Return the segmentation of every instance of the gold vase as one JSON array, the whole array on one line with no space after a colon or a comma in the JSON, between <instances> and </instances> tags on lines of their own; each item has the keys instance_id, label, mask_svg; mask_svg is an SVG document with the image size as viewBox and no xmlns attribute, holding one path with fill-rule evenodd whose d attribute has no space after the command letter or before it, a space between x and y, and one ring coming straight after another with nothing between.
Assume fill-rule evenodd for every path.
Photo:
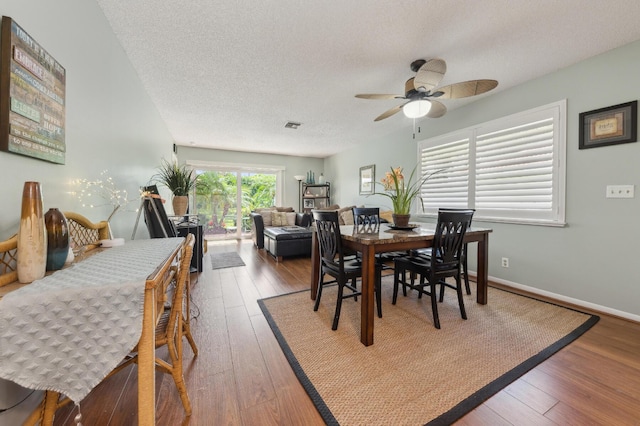
<instances>
[{"instance_id":1,"label":"gold vase","mask_svg":"<svg viewBox=\"0 0 640 426\"><path fill-rule=\"evenodd\" d=\"M39 182L25 182L23 190L21 216L18 235L17 248L18 255L17 266L18 279L20 283L30 283L33 281L44 277L46 271L47 251L47 236L44 219L42 195Z\"/></svg>"},{"instance_id":2,"label":"gold vase","mask_svg":"<svg viewBox=\"0 0 640 426\"><path fill-rule=\"evenodd\" d=\"M182 216L186 214L188 207L188 200L189 200L188 196L174 196L172 202L174 213L177 216Z\"/></svg>"},{"instance_id":3,"label":"gold vase","mask_svg":"<svg viewBox=\"0 0 640 426\"><path fill-rule=\"evenodd\" d=\"M394 226L399 227L404 227L404 228L408 227L410 218L410 214L399 214L393 213L392 216L394 222Z\"/></svg>"}]
</instances>

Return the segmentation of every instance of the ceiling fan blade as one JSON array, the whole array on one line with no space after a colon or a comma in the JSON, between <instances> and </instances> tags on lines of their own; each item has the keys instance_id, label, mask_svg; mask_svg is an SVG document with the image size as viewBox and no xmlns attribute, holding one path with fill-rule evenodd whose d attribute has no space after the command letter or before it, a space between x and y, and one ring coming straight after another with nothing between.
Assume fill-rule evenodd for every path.
<instances>
[{"instance_id":1,"label":"ceiling fan blade","mask_svg":"<svg viewBox=\"0 0 640 426\"><path fill-rule=\"evenodd\" d=\"M440 82L446 72L446 62L441 59L430 59L420 67L417 72L414 81L414 85L415 89L421 92L431 92Z\"/></svg>"},{"instance_id":2,"label":"ceiling fan blade","mask_svg":"<svg viewBox=\"0 0 640 426\"><path fill-rule=\"evenodd\" d=\"M358 94L354 96L357 98L365 99L384 100L391 99L404 98L404 96L402 95L388 94Z\"/></svg>"},{"instance_id":3,"label":"ceiling fan blade","mask_svg":"<svg viewBox=\"0 0 640 426\"><path fill-rule=\"evenodd\" d=\"M447 110L446 106L442 103L438 101L431 99L429 99L430 104L431 102L431 107L428 113L427 113L426 117L433 118L438 118L444 115L447 111Z\"/></svg>"},{"instance_id":4,"label":"ceiling fan blade","mask_svg":"<svg viewBox=\"0 0 640 426\"><path fill-rule=\"evenodd\" d=\"M437 97L440 99L456 99L478 95L489 91L497 87L498 83L496 80L490 80L485 79L481 80L474 80L457 83L437 89L437 92L442 92L443 94Z\"/></svg>"},{"instance_id":5,"label":"ceiling fan blade","mask_svg":"<svg viewBox=\"0 0 640 426\"><path fill-rule=\"evenodd\" d=\"M375 118L374 121L379 121L383 119L387 118L397 113L402 110L404 104L395 107L386 111L382 114Z\"/></svg>"}]
</instances>

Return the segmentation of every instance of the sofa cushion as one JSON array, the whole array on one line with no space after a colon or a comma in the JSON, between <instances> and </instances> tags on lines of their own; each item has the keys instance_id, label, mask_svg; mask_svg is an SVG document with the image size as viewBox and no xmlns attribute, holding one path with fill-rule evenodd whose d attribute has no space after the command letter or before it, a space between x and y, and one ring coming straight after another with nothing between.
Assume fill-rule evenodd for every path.
<instances>
[{"instance_id":1,"label":"sofa cushion","mask_svg":"<svg viewBox=\"0 0 640 426\"><path fill-rule=\"evenodd\" d=\"M295 210L291 207L274 207L275 210L279 212L295 212Z\"/></svg>"},{"instance_id":2,"label":"sofa cushion","mask_svg":"<svg viewBox=\"0 0 640 426\"><path fill-rule=\"evenodd\" d=\"M380 211L379 215L381 219L387 220L386 221L386 222L391 223L393 223L393 219L392 217L393 211L391 210L386 210L384 211Z\"/></svg>"},{"instance_id":3,"label":"sofa cushion","mask_svg":"<svg viewBox=\"0 0 640 426\"><path fill-rule=\"evenodd\" d=\"M263 219L264 226L272 226L272 222L273 214L278 212L276 212L269 210L265 210L258 213L262 214L261 215Z\"/></svg>"},{"instance_id":4,"label":"sofa cushion","mask_svg":"<svg viewBox=\"0 0 640 426\"><path fill-rule=\"evenodd\" d=\"M353 211L351 210L346 210L339 213L339 223L341 224L348 225L352 225L354 224L354 220Z\"/></svg>"},{"instance_id":5,"label":"sofa cushion","mask_svg":"<svg viewBox=\"0 0 640 426\"><path fill-rule=\"evenodd\" d=\"M350 214L350 218L351 226L353 223L353 216L352 209L356 206L354 205L352 206L344 207L337 210L338 214L339 222L340 225L346 225L344 218L349 218L349 212ZM344 215L342 214L346 212L348 212Z\"/></svg>"},{"instance_id":6,"label":"sofa cushion","mask_svg":"<svg viewBox=\"0 0 640 426\"><path fill-rule=\"evenodd\" d=\"M338 204L334 204L324 208L318 209L317 210L327 211L338 210L340 209L340 206Z\"/></svg>"}]
</instances>

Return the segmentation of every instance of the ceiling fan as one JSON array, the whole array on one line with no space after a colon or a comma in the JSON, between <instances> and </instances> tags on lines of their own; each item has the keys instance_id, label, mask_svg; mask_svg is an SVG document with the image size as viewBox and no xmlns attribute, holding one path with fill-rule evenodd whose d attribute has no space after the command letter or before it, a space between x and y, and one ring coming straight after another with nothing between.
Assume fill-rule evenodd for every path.
<instances>
[{"instance_id":1,"label":"ceiling fan","mask_svg":"<svg viewBox=\"0 0 640 426\"><path fill-rule=\"evenodd\" d=\"M417 72L415 76L405 82L405 95L385 94L358 94L354 96L363 99L385 100L390 99L406 99L407 102L386 111L373 120L379 121L393 115L402 110L407 117L412 118L426 117L435 118L443 116L448 111L444 104L435 99L456 99L478 95L494 89L499 83L495 80L484 79L461 82L442 87L437 87L446 72L446 62L441 59L432 59L428 60L421 59L411 62L411 71Z\"/></svg>"}]
</instances>

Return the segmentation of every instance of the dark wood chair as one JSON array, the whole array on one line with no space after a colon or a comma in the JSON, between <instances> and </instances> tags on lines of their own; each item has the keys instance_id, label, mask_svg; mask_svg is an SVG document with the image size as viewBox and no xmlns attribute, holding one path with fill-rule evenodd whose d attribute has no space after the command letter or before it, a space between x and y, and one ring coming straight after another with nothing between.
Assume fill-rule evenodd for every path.
<instances>
[{"instance_id":1,"label":"dark wood chair","mask_svg":"<svg viewBox=\"0 0 640 426\"><path fill-rule=\"evenodd\" d=\"M463 247L461 263L462 271L462 276L464 280L465 286L466 294L471 294L471 290L469 282L468 268L467 255L468 243L464 243ZM471 214L467 228L470 228L473 215L476 209L461 209L447 208L443 208L438 211L449 211L470 212ZM418 249L414 251L414 255L420 255L429 258L431 254L431 248L427 248L423 249Z\"/></svg>"},{"instance_id":2,"label":"dark wood chair","mask_svg":"<svg viewBox=\"0 0 640 426\"><path fill-rule=\"evenodd\" d=\"M391 303L396 304L399 286L402 285L404 297L408 288L418 291L420 297L424 294L430 296L435 327L440 330L440 325L436 297L437 284L440 284L440 303L443 299L445 287L450 287L456 290L462 319L467 319L463 300L461 274L461 262L463 247L463 240L473 212L465 211L439 211L432 248L431 257L417 256L398 257L395 262L393 298ZM417 284L411 279L407 280L406 271L420 277ZM455 285L450 284L445 281L450 277L455 278Z\"/></svg>"},{"instance_id":3,"label":"dark wood chair","mask_svg":"<svg viewBox=\"0 0 640 426\"><path fill-rule=\"evenodd\" d=\"M352 298L357 301L357 297L361 295L361 291L357 289L356 280L362 277L362 263L358 258L346 259L342 245L338 213L334 211L313 211L313 216L315 221L320 257L320 274L314 311L318 310L320 304L323 288L329 285L338 285L338 291L336 307L332 326L332 330L336 330L338 326L342 303L343 299ZM377 279L375 293L380 295L380 279ZM333 276L333 280L325 281L325 275ZM380 269L376 267L378 278ZM350 292L345 294L345 288Z\"/></svg>"},{"instance_id":4,"label":"dark wood chair","mask_svg":"<svg viewBox=\"0 0 640 426\"><path fill-rule=\"evenodd\" d=\"M375 207L355 207L352 209L354 218L354 233L362 234L365 233L378 233L380 229L381 220L380 222L379 208ZM382 318L381 293L378 289L381 289L381 276L382 270L393 270L392 266L386 263L387 259L383 255L384 254L376 254L376 266L377 270L376 283L376 296L377 314L379 318Z\"/></svg>"}]
</instances>

